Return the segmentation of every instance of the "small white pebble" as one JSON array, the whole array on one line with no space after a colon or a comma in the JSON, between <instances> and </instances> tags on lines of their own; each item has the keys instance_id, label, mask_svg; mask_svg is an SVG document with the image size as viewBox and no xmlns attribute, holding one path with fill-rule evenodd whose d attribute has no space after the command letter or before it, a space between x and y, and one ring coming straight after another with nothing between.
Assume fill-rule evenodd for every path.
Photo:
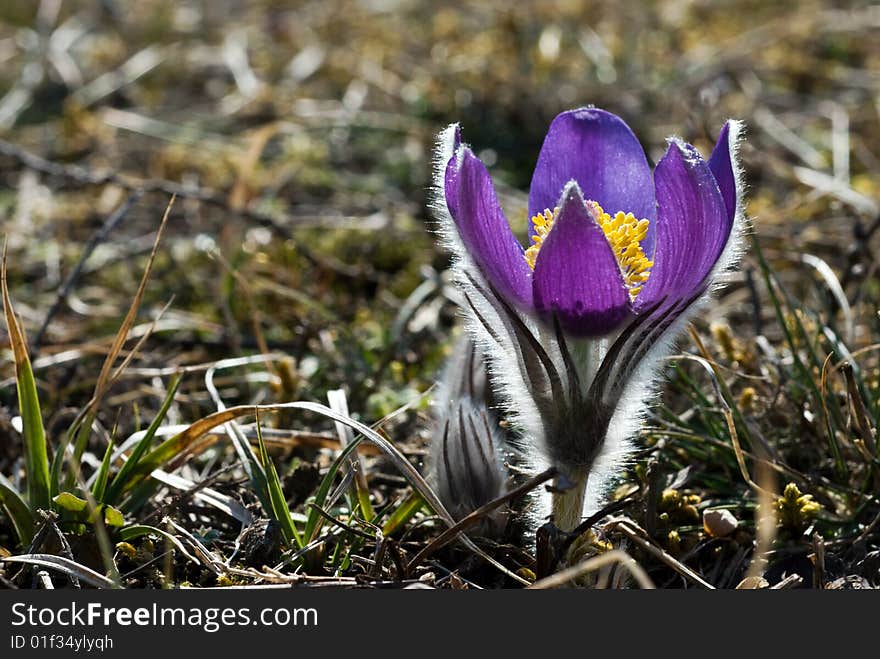
<instances>
[{"instance_id":1,"label":"small white pebble","mask_svg":"<svg viewBox=\"0 0 880 659\"><path fill-rule=\"evenodd\" d=\"M710 509L703 512L703 526L706 533L713 537L725 537L731 534L737 527L739 522L733 514L727 509Z\"/></svg>"}]
</instances>

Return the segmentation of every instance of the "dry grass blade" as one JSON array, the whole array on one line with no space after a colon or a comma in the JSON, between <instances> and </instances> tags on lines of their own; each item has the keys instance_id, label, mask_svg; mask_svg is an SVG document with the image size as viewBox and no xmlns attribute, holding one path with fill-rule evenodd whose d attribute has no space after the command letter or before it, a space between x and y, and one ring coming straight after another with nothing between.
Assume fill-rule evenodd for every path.
<instances>
[{"instance_id":1,"label":"dry grass blade","mask_svg":"<svg viewBox=\"0 0 880 659\"><path fill-rule=\"evenodd\" d=\"M145 332L140 336L135 344L127 353L120 365L114 369L108 381L107 388L118 380L131 362L140 351L145 342L150 338L164 315L173 303L173 299L170 299L158 312L153 320L147 327Z\"/></svg>"},{"instance_id":2,"label":"dry grass blade","mask_svg":"<svg viewBox=\"0 0 880 659\"><path fill-rule=\"evenodd\" d=\"M864 449L869 460L875 458L877 451L875 433L870 421L870 416L860 392L855 377L852 362L847 361L841 366L846 382L848 398L854 414L855 424L861 440L860 444Z\"/></svg>"},{"instance_id":3,"label":"dry grass blade","mask_svg":"<svg viewBox=\"0 0 880 659\"><path fill-rule=\"evenodd\" d=\"M236 499L208 487L199 487L199 484L175 474L168 473L161 470L155 470L151 473L151 477L166 485L178 490L193 493L193 498L205 504L213 507L223 512L243 524L250 524L253 520L253 515Z\"/></svg>"},{"instance_id":4,"label":"dry grass blade","mask_svg":"<svg viewBox=\"0 0 880 659\"><path fill-rule=\"evenodd\" d=\"M815 269L825 283L829 291L833 296L840 310L843 315L846 341L851 342L854 337L854 316L850 305L839 279L838 278L831 267L822 259L816 256L807 253L801 255L801 261Z\"/></svg>"},{"instance_id":5,"label":"dry grass blade","mask_svg":"<svg viewBox=\"0 0 880 659\"><path fill-rule=\"evenodd\" d=\"M264 466L238 424L231 420L223 425L241 464L251 483L263 508L268 511L273 508L269 495L269 487L266 470ZM239 364L239 360L221 360L206 370L204 378L206 388L218 411L223 412L228 408L214 382L214 375L218 370Z\"/></svg>"},{"instance_id":6,"label":"dry grass blade","mask_svg":"<svg viewBox=\"0 0 880 659\"><path fill-rule=\"evenodd\" d=\"M108 589L119 588L113 581L89 568L64 557L37 553L0 558L0 562L22 563L50 568L59 571L72 578L76 578L97 588Z\"/></svg>"},{"instance_id":7,"label":"dry grass blade","mask_svg":"<svg viewBox=\"0 0 880 659\"><path fill-rule=\"evenodd\" d=\"M165 228L176 198L172 196L167 205L155 238L154 243L140 282L127 313L109 351L99 374L93 396L87 407L89 409L94 409L110 384L114 364L128 337L128 333L136 318Z\"/></svg>"},{"instance_id":8,"label":"dry grass blade","mask_svg":"<svg viewBox=\"0 0 880 659\"><path fill-rule=\"evenodd\" d=\"M132 477L126 484L126 488L130 489L140 480L154 470L165 466L167 462L189 449L191 445L215 427L241 417L255 414L255 406L237 406L213 413L189 425L186 429L164 441L160 445L144 456L133 472ZM141 479L135 478L139 474Z\"/></svg>"},{"instance_id":9,"label":"dry grass blade","mask_svg":"<svg viewBox=\"0 0 880 659\"><path fill-rule=\"evenodd\" d=\"M588 573L610 565L619 564L629 571L642 589L655 589L655 585L642 567L630 556L622 550L615 549L599 555L589 558L571 567L533 583L528 589L551 589L567 586L574 580Z\"/></svg>"},{"instance_id":10,"label":"dry grass blade","mask_svg":"<svg viewBox=\"0 0 880 659\"><path fill-rule=\"evenodd\" d=\"M167 205L159 227L143 274L136 292L121 326L116 335L99 374L92 397L84 407L72 425L71 434L76 437L74 446L73 465L65 481L65 489L69 489L76 480L79 469L79 462L85 449L97 408L104 395L122 369L117 369L114 374L113 366L125 343L136 318L166 225L176 198L172 196ZM65 445L57 456L53 467L56 483L60 472L62 459L66 449Z\"/></svg>"},{"instance_id":11,"label":"dry grass blade","mask_svg":"<svg viewBox=\"0 0 880 659\"><path fill-rule=\"evenodd\" d=\"M758 505L755 510L756 541L752 559L747 572L747 577L759 578L765 573L767 565L767 558L773 547L777 534L777 520L774 497L772 493L776 486L775 472L764 462L759 462L757 467L759 480L762 486L757 490L758 496Z\"/></svg>"},{"instance_id":12,"label":"dry grass blade","mask_svg":"<svg viewBox=\"0 0 880 659\"><path fill-rule=\"evenodd\" d=\"M15 364L17 393L22 422L22 433L24 441L24 454L28 493L28 504L32 512L38 509L49 509L52 490L50 482L49 467L45 433L35 381L28 353L25 335L14 313L7 285L7 240L4 244L0 274L4 312Z\"/></svg>"},{"instance_id":13,"label":"dry grass blade","mask_svg":"<svg viewBox=\"0 0 880 659\"><path fill-rule=\"evenodd\" d=\"M349 468L354 474L355 494L365 521L370 522L375 515L370 501L370 493L365 473L365 465L359 454L355 452L348 460ZM332 410L347 417L349 416L348 406L345 391L341 389L327 391L328 402ZM352 429L336 421L335 426L342 448L348 446L354 439Z\"/></svg>"},{"instance_id":14,"label":"dry grass blade","mask_svg":"<svg viewBox=\"0 0 880 659\"><path fill-rule=\"evenodd\" d=\"M163 518L163 523L169 526L179 533L190 543L203 566L216 574L223 574L227 569L225 565L217 559L207 547L191 533L181 526L173 521L170 517Z\"/></svg>"}]
</instances>

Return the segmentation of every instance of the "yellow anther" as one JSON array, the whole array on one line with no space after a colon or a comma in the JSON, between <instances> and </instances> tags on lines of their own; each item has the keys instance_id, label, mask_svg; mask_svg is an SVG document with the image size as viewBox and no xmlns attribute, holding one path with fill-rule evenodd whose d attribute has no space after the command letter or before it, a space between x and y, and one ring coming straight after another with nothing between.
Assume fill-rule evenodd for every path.
<instances>
[{"instance_id":1,"label":"yellow anther","mask_svg":"<svg viewBox=\"0 0 880 659\"><path fill-rule=\"evenodd\" d=\"M546 209L541 213L531 218L531 222L534 228L535 233L532 237L533 244L529 248L525 250L525 259L533 270L535 267L535 262L539 251L547 235L552 227L558 208L556 208L552 211Z\"/></svg>"},{"instance_id":2,"label":"yellow anther","mask_svg":"<svg viewBox=\"0 0 880 659\"><path fill-rule=\"evenodd\" d=\"M636 297L649 277L653 261L647 258L640 243L646 238L650 224L649 220L636 218L632 213L616 212L613 217L604 211L599 204L593 201L585 201L587 205L591 206L619 264L625 282L632 300ZM531 218L534 234L531 239L533 244L526 249L524 256L530 267L534 269L538 254L552 227L558 213L558 207L551 211L547 209Z\"/></svg>"}]
</instances>

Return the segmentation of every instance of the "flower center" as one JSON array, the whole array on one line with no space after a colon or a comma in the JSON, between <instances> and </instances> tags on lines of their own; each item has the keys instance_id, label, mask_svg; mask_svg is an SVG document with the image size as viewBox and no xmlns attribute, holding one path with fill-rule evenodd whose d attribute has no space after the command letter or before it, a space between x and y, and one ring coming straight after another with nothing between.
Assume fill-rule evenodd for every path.
<instances>
[{"instance_id":1,"label":"flower center","mask_svg":"<svg viewBox=\"0 0 880 659\"><path fill-rule=\"evenodd\" d=\"M584 203L591 206L618 262L626 286L632 299L636 297L649 276L653 261L647 258L640 244L646 237L650 220L637 218L631 213L617 212L613 217L604 211L596 201L589 200ZM526 250L524 256L530 267L534 270L537 257L543 243L552 228L558 213L558 207L551 211L547 208L541 213L531 218L535 233L532 237L533 244Z\"/></svg>"}]
</instances>

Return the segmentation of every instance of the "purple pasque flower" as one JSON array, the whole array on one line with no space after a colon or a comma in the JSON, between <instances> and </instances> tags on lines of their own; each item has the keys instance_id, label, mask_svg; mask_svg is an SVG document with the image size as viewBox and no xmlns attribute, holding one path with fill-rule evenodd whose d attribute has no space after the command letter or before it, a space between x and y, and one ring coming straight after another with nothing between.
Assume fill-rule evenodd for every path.
<instances>
[{"instance_id":1,"label":"purple pasque flower","mask_svg":"<svg viewBox=\"0 0 880 659\"><path fill-rule=\"evenodd\" d=\"M557 525L573 526L580 517L588 481L597 492L627 449L654 377L655 364L720 274L737 259L736 243L743 224L740 180L735 155L740 122L727 121L707 162L694 147L674 137L653 173L638 138L618 116L596 108L581 108L559 114L551 124L538 158L529 192L528 206L530 246L526 250L514 235L498 201L487 168L461 140L457 124L441 133L435 172L435 208L445 243L454 255L453 268L463 295L471 333L489 356L493 384L513 419L540 450L535 457L536 466L555 465L565 482L581 493L561 508L554 503Z\"/></svg>"},{"instance_id":2,"label":"purple pasque flower","mask_svg":"<svg viewBox=\"0 0 880 659\"><path fill-rule=\"evenodd\" d=\"M530 239L535 243L526 251L513 234L497 200L487 169L468 147L459 144L446 166L444 187L446 203L464 245L491 285L520 308L546 318L556 314L565 330L580 336L603 336L664 297L670 302L689 297L702 285L727 244L735 218L736 187L729 142L731 124L725 125L709 163L692 146L675 139L652 175L643 148L629 127L617 116L594 107L563 112L553 120L536 163L529 194Z\"/></svg>"}]
</instances>

